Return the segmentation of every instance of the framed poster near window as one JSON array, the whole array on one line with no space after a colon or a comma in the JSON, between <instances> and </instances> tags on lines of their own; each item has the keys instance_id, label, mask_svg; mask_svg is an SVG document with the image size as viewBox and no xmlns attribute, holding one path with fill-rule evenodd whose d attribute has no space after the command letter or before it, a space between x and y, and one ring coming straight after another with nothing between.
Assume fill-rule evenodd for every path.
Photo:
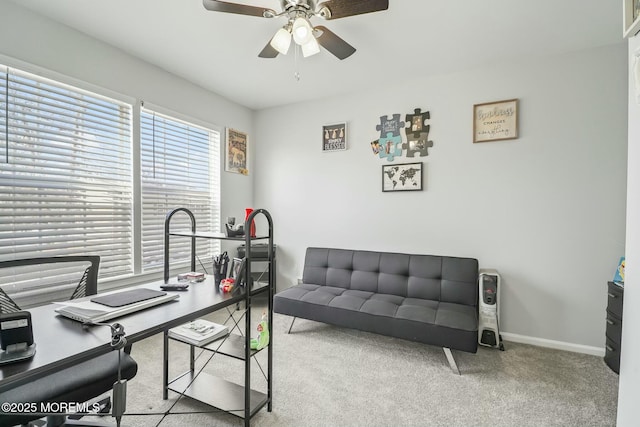
<instances>
[{"instance_id":1,"label":"framed poster near window","mask_svg":"<svg viewBox=\"0 0 640 427\"><path fill-rule=\"evenodd\" d=\"M322 152L342 151L347 149L347 131L346 122L344 123L332 124L323 126L322 131L323 131L322 148Z\"/></svg>"},{"instance_id":2,"label":"framed poster near window","mask_svg":"<svg viewBox=\"0 0 640 427\"><path fill-rule=\"evenodd\" d=\"M518 99L513 99L509 100L493 102L474 105L473 118L473 143L479 142L503 140L514 139L518 138L518 116L517 112L518 106Z\"/></svg>"},{"instance_id":3,"label":"framed poster near window","mask_svg":"<svg viewBox=\"0 0 640 427\"><path fill-rule=\"evenodd\" d=\"M246 133L234 129L228 128L226 130L226 142L225 165L225 171L230 172L239 173L244 175L248 175L248 165L247 161L248 143L248 138Z\"/></svg>"},{"instance_id":4,"label":"framed poster near window","mask_svg":"<svg viewBox=\"0 0 640 427\"><path fill-rule=\"evenodd\" d=\"M399 164L382 165L382 192L408 191L421 191L423 188L423 163L419 162L415 163Z\"/></svg>"}]
</instances>

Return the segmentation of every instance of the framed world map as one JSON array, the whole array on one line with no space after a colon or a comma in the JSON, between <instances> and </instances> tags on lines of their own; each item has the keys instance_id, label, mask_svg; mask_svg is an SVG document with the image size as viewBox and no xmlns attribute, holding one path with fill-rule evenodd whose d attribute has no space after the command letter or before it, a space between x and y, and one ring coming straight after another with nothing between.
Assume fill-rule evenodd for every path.
<instances>
[{"instance_id":1,"label":"framed world map","mask_svg":"<svg viewBox=\"0 0 640 427\"><path fill-rule=\"evenodd\" d=\"M407 191L419 191L423 190L423 162L419 162L415 163L382 165L382 192Z\"/></svg>"}]
</instances>

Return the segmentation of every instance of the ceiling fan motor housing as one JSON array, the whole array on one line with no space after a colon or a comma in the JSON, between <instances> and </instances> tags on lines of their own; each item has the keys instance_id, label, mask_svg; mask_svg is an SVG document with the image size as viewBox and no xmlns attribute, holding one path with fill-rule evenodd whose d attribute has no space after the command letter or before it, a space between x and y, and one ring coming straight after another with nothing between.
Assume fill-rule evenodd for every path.
<instances>
[{"instance_id":1,"label":"ceiling fan motor housing","mask_svg":"<svg viewBox=\"0 0 640 427\"><path fill-rule=\"evenodd\" d=\"M288 15L290 21L300 16L304 17L308 19L315 15L316 15L316 2L313 0L281 0L282 10L283 10L282 15Z\"/></svg>"},{"instance_id":2,"label":"ceiling fan motor housing","mask_svg":"<svg viewBox=\"0 0 640 427\"><path fill-rule=\"evenodd\" d=\"M315 0L281 0L282 9L287 10L293 8L304 8L308 10L315 10Z\"/></svg>"}]
</instances>

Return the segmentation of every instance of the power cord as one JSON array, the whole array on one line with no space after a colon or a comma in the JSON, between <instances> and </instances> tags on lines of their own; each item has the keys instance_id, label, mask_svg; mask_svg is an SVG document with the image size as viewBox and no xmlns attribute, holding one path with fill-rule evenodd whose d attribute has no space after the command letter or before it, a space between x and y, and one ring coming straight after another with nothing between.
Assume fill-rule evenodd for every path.
<instances>
[{"instance_id":1,"label":"power cord","mask_svg":"<svg viewBox=\"0 0 640 427\"><path fill-rule=\"evenodd\" d=\"M121 357L122 349L126 346L127 342L125 334L124 328L120 323L108 324L110 323L91 322L82 324L86 327L94 325L99 326L108 326L111 330L111 340L110 344L112 348L118 352L118 370L117 381L113 384L112 401L112 415L116 420L117 427L120 427L122 417L126 409L126 390L127 380L122 380L121 369L122 364Z\"/></svg>"},{"instance_id":2,"label":"power cord","mask_svg":"<svg viewBox=\"0 0 640 427\"><path fill-rule=\"evenodd\" d=\"M111 330L111 342L110 344L113 349L120 350L126 346L127 342L125 335L124 327L120 323L108 324L110 323L91 322L83 323L83 328L88 329L89 326L108 326Z\"/></svg>"}]
</instances>

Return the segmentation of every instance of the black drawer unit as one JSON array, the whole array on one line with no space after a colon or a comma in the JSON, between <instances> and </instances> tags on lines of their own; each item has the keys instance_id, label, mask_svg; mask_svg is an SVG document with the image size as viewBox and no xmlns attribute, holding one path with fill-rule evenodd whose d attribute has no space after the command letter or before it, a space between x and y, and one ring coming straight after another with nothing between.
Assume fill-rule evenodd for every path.
<instances>
[{"instance_id":1,"label":"black drawer unit","mask_svg":"<svg viewBox=\"0 0 640 427\"><path fill-rule=\"evenodd\" d=\"M615 315L607 311L606 337L617 343L621 343L622 323L622 319Z\"/></svg>"},{"instance_id":2,"label":"black drawer unit","mask_svg":"<svg viewBox=\"0 0 640 427\"><path fill-rule=\"evenodd\" d=\"M606 343L604 361L615 373L619 373L620 359L620 344L610 340L607 336Z\"/></svg>"},{"instance_id":3,"label":"black drawer unit","mask_svg":"<svg viewBox=\"0 0 640 427\"><path fill-rule=\"evenodd\" d=\"M604 362L615 372L619 374L622 329L623 296L624 292L624 288L612 282L608 282L608 289L607 287L608 298L606 323L606 341Z\"/></svg>"},{"instance_id":4,"label":"black drawer unit","mask_svg":"<svg viewBox=\"0 0 640 427\"><path fill-rule=\"evenodd\" d=\"M622 318L623 304L623 295L624 291L623 287L617 285L613 282L608 282L608 298L607 311L615 315L620 318Z\"/></svg>"}]
</instances>

